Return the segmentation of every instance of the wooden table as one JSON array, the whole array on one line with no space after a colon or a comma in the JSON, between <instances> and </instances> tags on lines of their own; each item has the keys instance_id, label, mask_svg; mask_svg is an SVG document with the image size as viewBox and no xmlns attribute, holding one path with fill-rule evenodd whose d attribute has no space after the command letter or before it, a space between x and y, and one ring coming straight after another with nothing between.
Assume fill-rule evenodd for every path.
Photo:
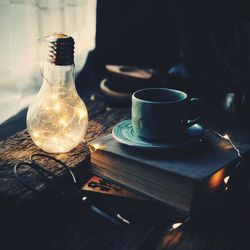
<instances>
[{"instance_id":1,"label":"wooden table","mask_svg":"<svg viewBox=\"0 0 250 250\"><path fill-rule=\"evenodd\" d=\"M19 161L27 160L31 154L43 152L33 144L26 129L1 142L0 143L0 219L1 223L0 236L0 249L71 249L99 249L103 250L108 249L130 249L162 249L223 250L230 249L235 250L250 249L250 233L247 229L249 220L249 205L246 193L243 200L239 194L234 195L234 199L229 199L221 209L213 213L201 217L193 218L181 228L175 231L169 232L173 221L156 217L151 217L140 215L130 215L131 223L128 227L122 228L116 226L84 207L70 198L64 199L57 197L45 187L41 187L41 194L35 194L24 187L16 180L13 171L13 166ZM87 143L100 136L111 132L112 127L121 120L130 116L130 111L126 108L111 108L96 95L86 97L85 102L88 108L90 120L86 138ZM77 177L79 189L86 179L86 169L88 165L88 151L84 141L77 148L66 154L60 154L56 156L70 166ZM247 138L243 133L235 132L235 139ZM65 175L50 167L52 171L63 179Z\"/></svg>"}]
</instances>

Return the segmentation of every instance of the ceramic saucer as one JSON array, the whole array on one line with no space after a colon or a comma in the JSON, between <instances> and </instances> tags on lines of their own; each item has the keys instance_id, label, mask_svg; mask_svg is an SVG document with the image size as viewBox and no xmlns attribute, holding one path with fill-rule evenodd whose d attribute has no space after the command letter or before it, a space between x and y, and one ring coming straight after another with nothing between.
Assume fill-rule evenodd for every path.
<instances>
[{"instance_id":1,"label":"ceramic saucer","mask_svg":"<svg viewBox=\"0 0 250 250\"><path fill-rule=\"evenodd\" d=\"M115 140L122 144L133 147L144 149L154 150L171 149L177 149L189 146L198 143L201 139L203 135L204 131L204 130L201 125L197 124L194 125L188 128L182 137L175 140L158 142L152 141L147 140L140 137L135 134L132 127L131 120L124 120L116 125L112 130L112 134Z\"/></svg>"}]
</instances>

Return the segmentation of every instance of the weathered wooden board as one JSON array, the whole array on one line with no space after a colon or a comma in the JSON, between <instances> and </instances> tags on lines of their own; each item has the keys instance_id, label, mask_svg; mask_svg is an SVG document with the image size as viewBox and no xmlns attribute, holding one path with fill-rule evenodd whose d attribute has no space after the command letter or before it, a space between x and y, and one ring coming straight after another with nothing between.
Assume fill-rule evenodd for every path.
<instances>
[{"instance_id":1,"label":"weathered wooden board","mask_svg":"<svg viewBox=\"0 0 250 250\"><path fill-rule=\"evenodd\" d=\"M1 194L18 197L22 200L28 194L30 194L27 189L21 186L15 179L13 172L13 167L18 162L27 160L33 153L45 153L37 147L32 141L26 129L1 142L0 143L0 198ZM108 133L112 128L116 122L128 116L129 114L128 110L120 109L106 109L103 102L94 102L89 103L89 109L90 119L86 136L85 141L79 144L80 145L68 153L55 155L58 158L74 169L78 167L84 161L88 151L86 144L100 135ZM57 169L53 169L53 166L48 166L54 173L58 174ZM74 170L78 172L78 169Z\"/></svg>"}]
</instances>

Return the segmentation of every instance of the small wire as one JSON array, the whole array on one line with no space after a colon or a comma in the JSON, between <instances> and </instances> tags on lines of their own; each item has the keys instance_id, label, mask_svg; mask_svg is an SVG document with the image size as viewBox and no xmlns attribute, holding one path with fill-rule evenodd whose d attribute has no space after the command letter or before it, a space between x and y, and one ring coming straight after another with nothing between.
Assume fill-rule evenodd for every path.
<instances>
[{"instance_id":1,"label":"small wire","mask_svg":"<svg viewBox=\"0 0 250 250\"><path fill-rule=\"evenodd\" d=\"M122 216L121 214L117 213L116 216L125 223L128 224L130 224L130 221Z\"/></svg>"},{"instance_id":2,"label":"small wire","mask_svg":"<svg viewBox=\"0 0 250 250\"><path fill-rule=\"evenodd\" d=\"M223 135L216 131L212 130L204 130L207 132L212 132L214 133L224 140L227 140L231 145L237 153L240 159L241 158L243 157L240 152L240 151L234 144L230 138L227 134ZM191 217L192 216L188 216L183 222L177 222L173 224L169 230L169 232L171 232L181 228L190 221ZM237 169L241 164L241 160L237 162L236 167ZM227 178L225 183L227 186L228 179L229 181L230 176L225 177Z\"/></svg>"},{"instance_id":3,"label":"small wire","mask_svg":"<svg viewBox=\"0 0 250 250\"><path fill-rule=\"evenodd\" d=\"M21 162L17 163L14 167L14 174L17 180L24 186L28 189L36 193L40 192L38 190L34 188L25 181L24 182L24 178L19 175L18 170L19 168L23 166L27 166L30 167L30 164L25 162Z\"/></svg>"},{"instance_id":4,"label":"small wire","mask_svg":"<svg viewBox=\"0 0 250 250\"><path fill-rule=\"evenodd\" d=\"M33 154L30 158L30 162L36 164L34 165L38 165L35 161L35 159L33 158L38 157L42 157L50 159L54 161L60 165L62 165L68 172L71 176L75 185L77 183L74 173L72 171L66 164L59 160L54 157L44 154Z\"/></svg>"},{"instance_id":5,"label":"small wire","mask_svg":"<svg viewBox=\"0 0 250 250\"><path fill-rule=\"evenodd\" d=\"M70 169L66 164L59 160L51 156L44 154L34 154L30 156L29 161L25 162L21 162L17 163L14 167L14 174L17 180L24 186L28 189L34 192L38 193L41 192L37 189L31 186L25 178L19 174L18 170L23 166L26 166L32 169L38 173L43 178L45 183L49 184L55 188L62 196L66 195L66 193L62 188L55 183L57 176L52 173L39 165L36 161L38 157L44 158L51 159L65 168L71 176L75 185L77 182L73 172ZM84 196L82 197L81 198L82 202L85 202L86 206L87 206L93 211L109 221L118 226L123 227L130 224L130 221L129 221L119 214L113 214L105 211L93 205L93 203L88 204L88 197ZM53 177L54 181L51 180L50 177Z\"/></svg>"},{"instance_id":6,"label":"small wire","mask_svg":"<svg viewBox=\"0 0 250 250\"><path fill-rule=\"evenodd\" d=\"M235 145L227 134L223 135L216 131L212 131L215 133L220 137L228 141L229 141L229 142L236 151L239 157L242 158L242 156L239 150Z\"/></svg>"},{"instance_id":7,"label":"small wire","mask_svg":"<svg viewBox=\"0 0 250 250\"><path fill-rule=\"evenodd\" d=\"M229 142L234 149L237 153L237 155L241 158L243 157L240 152L240 151L235 145L227 134L223 135L218 132L214 130L210 130L208 129L204 131L208 132L212 132L214 133L221 138Z\"/></svg>"}]
</instances>

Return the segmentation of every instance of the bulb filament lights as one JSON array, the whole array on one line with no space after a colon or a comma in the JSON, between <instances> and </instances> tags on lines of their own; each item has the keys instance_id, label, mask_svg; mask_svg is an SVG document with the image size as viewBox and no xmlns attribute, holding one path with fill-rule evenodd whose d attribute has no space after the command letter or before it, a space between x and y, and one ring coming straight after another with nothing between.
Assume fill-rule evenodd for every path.
<instances>
[{"instance_id":1,"label":"bulb filament lights","mask_svg":"<svg viewBox=\"0 0 250 250\"><path fill-rule=\"evenodd\" d=\"M74 75L73 52L74 45L73 38L67 36L63 34L54 34L48 38L48 44L53 53L49 55L48 62L45 63L44 72L44 78L42 86L40 90L29 108L27 116L27 127L30 135L35 144L46 152L53 153L64 153L69 151L78 145L84 138L86 132L88 121L88 115L86 107L82 100L77 93L75 86Z\"/></svg>"}]
</instances>

